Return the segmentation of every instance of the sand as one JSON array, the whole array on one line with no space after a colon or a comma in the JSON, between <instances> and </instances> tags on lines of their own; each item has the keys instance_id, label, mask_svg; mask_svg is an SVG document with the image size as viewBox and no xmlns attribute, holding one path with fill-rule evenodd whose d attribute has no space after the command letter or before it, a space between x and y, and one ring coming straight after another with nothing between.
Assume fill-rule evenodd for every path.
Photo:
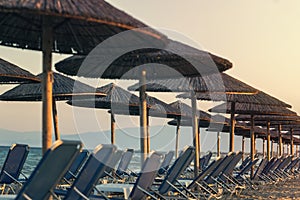
<instances>
[{"instance_id":1,"label":"sand","mask_svg":"<svg viewBox=\"0 0 300 200\"><path fill-rule=\"evenodd\" d=\"M242 192L242 194L237 198L231 198L234 199L279 199L283 200L292 199L300 199L300 177L295 178L287 180L284 182L279 182L275 184L271 184L261 185L258 188L258 190L250 190L248 189Z\"/></svg>"}]
</instances>

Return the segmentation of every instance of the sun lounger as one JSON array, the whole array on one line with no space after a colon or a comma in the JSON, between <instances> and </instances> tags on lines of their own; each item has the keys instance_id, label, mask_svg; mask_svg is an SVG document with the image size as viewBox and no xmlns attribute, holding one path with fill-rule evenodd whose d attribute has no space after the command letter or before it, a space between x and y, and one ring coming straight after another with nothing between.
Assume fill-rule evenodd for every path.
<instances>
[{"instance_id":1,"label":"sun lounger","mask_svg":"<svg viewBox=\"0 0 300 200\"><path fill-rule=\"evenodd\" d=\"M93 152L88 159L76 178L71 187L66 190L54 190L57 195L65 196L64 200L87 199L93 190L95 185L98 183L99 178L105 174L105 171L113 156L116 151L116 146L109 144L101 144L96 147Z\"/></svg>"},{"instance_id":2,"label":"sun lounger","mask_svg":"<svg viewBox=\"0 0 300 200\"><path fill-rule=\"evenodd\" d=\"M89 151L87 150L82 150L78 156L77 156L75 160L72 164L70 168L67 172L64 177L64 180L69 183L70 183L70 180L76 178L77 175L79 171L87 159L89 155Z\"/></svg>"},{"instance_id":3,"label":"sun lounger","mask_svg":"<svg viewBox=\"0 0 300 200\"><path fill-rule=\"evenodd\" d=\"M172 160L174 156L174 151L169 151L164 157L164 159L161 165L161 167L158 171L158 174L161 175L165 173L165 171L166 173Z\"/></svg>"},{"instance_id":4,"label":"sun lounger","mask_svg":"<svg viewBox=\"0 0 300 200\"><path fill-rule=\"evenodd\" d=\"M54 194L53 191L54 187L57 185L69 168L76 157L79 153L82 147L81 142L77 141L64 141L58 140L48 149L30 176L27 182L23 186L17 195L0 195L0 199L14 199L18 200L33 199L49 199L50 196Z\"/></svg>"},{"instance_id":5,"label":"sun lounger","mask_svg":"<svg viewBox=\"0 0 300 200\"><path fill-rule=\"evenodd\" d=\"M121 178L123 178L121 177L125 175L129 175L131 174L127 172L128 168L129 165L134 153L134 150L132 149L126 149L121 159L117 169L116 171L116 175L120 177Z\"/></svg>"},{"instance_id":6,"label":"sun lounger","mask_svg":"<svg viewBox=\"0 0 300 200\"><path fill-rule=\"evenodd\" d=\"M122 193L124 199L130 199L135 200L146 199L147 196L151 196L155 198L150 192L150 188L156 176L158 170L161 164L161 158L162 158L161 154L154 152L153 152L145 161L140 174L139 175L135 183L133 184L117 184L113 183L105 184L101 184L96 186L97 190L100 194L98 193L99 196L103 198L104 195L108 198L106 195L112 195L117 192L118 193ZM92 197L93 199L97 199L97 195L93 195Z\"/></svg>"},{"instance_id":7,"label":"sun lounger","mask_svg":"<svg viewBox=\"0 0 300 200\"><path fill-rule=\"evenodd\" d=\"M29 152L29 147L28 145L20 144L13 144L10 148L1 170L0 177L0 181L1 187L0 189L2 194L7 193L14 193L14 191L13 187L10 187L10 184L14 183L14 182L19 184L22 185L19 181L18 179L20 175Z\"/></svg>"}]
</instances>

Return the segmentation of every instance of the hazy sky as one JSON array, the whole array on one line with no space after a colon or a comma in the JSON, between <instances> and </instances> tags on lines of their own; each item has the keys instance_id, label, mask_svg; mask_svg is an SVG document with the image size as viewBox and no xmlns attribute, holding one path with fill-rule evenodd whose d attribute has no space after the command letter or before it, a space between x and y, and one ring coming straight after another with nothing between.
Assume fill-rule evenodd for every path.
<instances>
[{"instance_id":1,"label":"hazy sky","mask_svg":"<svg viewBox=\"0 0 300 200\"><path fill-rule=\"evenodd\" d=\"M298 90L300 83L299 73L300 43L300 1L296 0L283 1L277 0L257 0L245 1L231 0L223 1L207 0L203 1L161 0L142 1L138 0L110 0L109 2L147 24L160 29L166 29L183 35L196 43L204 49L228 59L235 65L227 73L292 105L295 112L300 112L300 97ZM2 113L0 117L1 123L1 128L24 131L41 130L41 103L14 103L0 102L0 106ZM41 53L30 51L0 47L0 54L2 58L12 62L36 74L41 72ZM58 106L60 121L61 133L76 133L74 122L72 108L60 102ZM98 111L94 113L103 129L108 129L108 119L105 111ZM95 130L96 126L86 126L78 131L86 131ZM57 55L53 57L55 62L67 56ZM1 92L6 90L12 86L0 86ZM169 96L162 98L170 102L174 101ZM134 119L132 123L138 123Z\"/></svg>"}]
</instances>

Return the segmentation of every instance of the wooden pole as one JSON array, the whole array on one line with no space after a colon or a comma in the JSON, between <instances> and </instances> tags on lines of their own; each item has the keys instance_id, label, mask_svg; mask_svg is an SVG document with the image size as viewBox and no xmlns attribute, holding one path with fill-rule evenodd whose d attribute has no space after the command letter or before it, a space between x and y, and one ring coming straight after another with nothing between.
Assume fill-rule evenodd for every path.
<instances>
[{"instance_id":1,"label":"wooden pole","mask_svg":"<svg viewBox=\"0 0 300 200\"><path fill-rule=\"evenodd\" d=\"M51 124L52 118L52 85L53 81L52 62L53 33L52 22L50 17L46 16L43 16L42 39L42 48L43 60L42 83L42 150L43 154L51 147L52 143L52 122Z\"/></svg>"},{"instance_id":2,"label":"wooden pole","mask_svg":"<svg viewBox=\"0 0 300 200\"><path fill-rule=\"evenodd\" d=\"M150 143L150 130L149 121L150 123L149 118L150 120L149 115L149 111L147 108L147 133L146 131L147 135L147 154L151 153L150 152L150 146L151 148Z\"/></svg>"},{"instance_id":3,"label":"wooden pole","mask_svg":"<svg viewBox=\"0 0 300 200\"><path fill-rule=\"evenodd\" d=\"M221 139L220 132L217 132L217 157L221 158L219 157L221 157L221 152L220 147Z\"/></svg>"},{"instance_id":4,"label":"wooden pole","mask_svg":"<svg viewBox=\"0 0 300 200\"><path fill-rule=\"evenodd\" d=\"M290 133L290 153L293 158L294 156L294 146L293 133L294 133L293 128L291 128Z\"/></svg>"},{"instance_id":5,"label":"wooden pole","mask_svg":"<svg viewBox=\"0 0 300 200\"><path fill-rule=\"evenodd\" d=\"M140 80L139 79L140 85L139 89L140 107L140 139L141 157L141 166L142 166L147 157L147 149L148 151L147 138L148 134L147 133L147 111L146 92L146 72L144 69L141 73Z\"/></svg>"},{"instance_id":6,"label":"wooden pole","mask_svg":"<svg viewBox=\"0 0 300 200\"><path fill-rule=\"evenodd\" d=\"M271 158L270 147L270 142L271 138L270 133L270 121L268 121L267 124L267 159L269 162ZM273 149L272 150L273 152Z\"/></svg>"},{"instance_id":7,"label":"wooden pole","mask_svg":"<svg viewBox=\"0 0 300 200\"><path fill-rule=\"evenodd\" d=\"M271 150L270 154L271 152L270 158L274 157L273 143L273 141L271 141Z\"/></svg>"},{"instance_id":8,"label":"wooden pole","mask_svg":"<svg viewBox=\"0 0 300 200\"><path fill-rule=\"evenodd\" d=\"M278 140L279 148L278 155L279 153L278 157L281 157L283 152L281 151L283 150L282 143L281 126L279 123L278 128Z\"/></svg>"},{"instance_id":9,"label":"wooden pole","mask_svg":"<svg viewBox=\"0 0 300 200\"><path fill-rule=\"evenodd\" d=\"M191 91L191 95L192 113L192 124L193 140L193 144L195 148L195 152L194 167L194 177L196 177L198 176L198 172L200 165L200 142L198 125L197 110L197 108L196 95L194 91Z\"/></svg>"},{"instance_id":10,"label":"wooden pole","mask_svg":"<svg viewBox=\"0 0 300 200\"><path fill-rule=\"evenodd\" d=\"M53 118L54 130L55 136L55 140L60 140L60 134L58 126L58 118L57 111L56 102L55 98L52 98L52 108L53 116L52 114Z\"/></svg>"},{"instance_id":11,"label":"wooden pole","mask_svg":"<svg viewBox=\"0 0 300 200\"><path fill-rule=\"evenodd\" d=\"M243 162L245 158L245 138L246 137L242 136L242 158Z\"/></svg>"},{"instance_id":12,"label":"wooden pole","mask_svg":"<svg viewBox=\"0 0 300 200\"><path fill-rule=\"evenodd\" d=\"M177 159L178 158L179 144L180 129L180 118L177 118L176 134L176 138L175 151L175 158Z\"/></svg>"},{"instance_id":13,"label":"wooden pole","mask_svg":"<svg viewBox=\"0 0 300 200\"><path fill-rule=\"evenodd\" d=\"M255 148L256 150L255 143L255 139L254 124L254 117L255 116L251 115L251 131L250 135L251 145L251 160L254 161L255 157ZM254 173L254 165L251 169L251 178L253 177Z\"/></svg>"},{"instance_id":14,"label":"wooden pole","mask_svg":"<svg viewBox=\"0 0 300 200\"><path fill-rule=\"evenodd\" d=\"M266 154L265 153L265 139L263 137L263 143L262 152L263 158L264 158Z\"/></svg>"},{"instance_id":15,"label":"wooden pole","mask_svg":"<svg viewBox=\"0 0 300 200\"><path fill-rule=\"evenodd\" d=\"M229 152L234 152L234 138L235 122L236 124L235 119L235 102L231 102L231 109L230 124L230 143Z\"/></svg>"},{"instance_id":16,"label":"wooden pole","mask_svg":"<svg viewBox=\"0 0 300 200\"><path fill-rule=\"evenodd\" d=\"M115 144L115 117L113 112L111 109L111 144Z\"/></svg>"}]
</instances>

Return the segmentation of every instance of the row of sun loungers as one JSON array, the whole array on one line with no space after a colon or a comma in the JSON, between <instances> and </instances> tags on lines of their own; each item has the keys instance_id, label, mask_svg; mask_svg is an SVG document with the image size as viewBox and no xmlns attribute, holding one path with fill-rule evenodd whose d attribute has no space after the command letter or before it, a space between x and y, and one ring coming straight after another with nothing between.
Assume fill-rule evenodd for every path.
<instances>
[{"instance_id":1,"label":"row of sun loungers","mask_svg":"<svg viewBox=\"0 0 300 200\"><path fill-rule=\"evenodd\" d=\"M190 167L195 155L195 149L187 146L173 163L174 151L163 154L156 152L151 153L144 163L140 172L134 172L129 169L129 165L134 153L133 149L128 149L123 152L117 149L115 145L103 144L96 147L92 153L82 150L82 144L77 141L57 141L45 154L28 179L24 178L20 181L21 172L30 148L26 145L13 145L9 151L1 171L0 180L3 195L0 195L0 199L47 199L51 196L55 199L157 199L199 199L220 198L224 195L238 195L245 189L256 189L267 184L273 184L298 176L299 172L300 159L290 156L279 158L272 158L269 162L266 158L252 160L247 158L242 162L242 152L230 152L224 158L211 159L212 154L208 153L200 159L201 166L198 176L194 178ZM254 169L253 177L251 177L250 169Z\"/></svg>"}]
</instances>

